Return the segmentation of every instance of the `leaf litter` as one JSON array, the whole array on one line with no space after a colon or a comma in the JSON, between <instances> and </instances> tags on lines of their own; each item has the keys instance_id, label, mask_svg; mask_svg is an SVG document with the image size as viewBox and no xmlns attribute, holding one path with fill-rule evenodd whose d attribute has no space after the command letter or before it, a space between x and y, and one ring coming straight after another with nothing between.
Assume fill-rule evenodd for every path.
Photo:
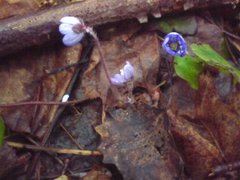
<instances>
[{"instance_id":1,"label":"leaf litter","mask_svg":"<svg viewBox=\"0 0 240 180\"><path fill-rule=\"evenodd\" d=\"M175 30L187 35L186 39L188 43L206 43L210 45L225 58L227 52L224 40L223 32L219 26L196 15L185 15L177 19L171 18L156 20L154 24L145 26L125 20L123 24L104 25L97 29L111 75L118 73L120 68L128 61L133 65L136 71L133 81L125 86L118 89L124 102L122 106L115 99L109 88L109 84L100 63L100 57L95 46L89 56L89 61L84 61L77 80L73 80L79 71L78 67L67 68L66 70L50 74L54 70L82 60L82 48L88 45L87 41L81 46L66 48L61 46L34 48L30 51L25 51L2 59L0 66L0 85L1 103L7 103L36 100L53 101L60 101L66 92L70 92L70 99L78 99L79 103L67 107L38 105L9 108L1 108L1 114L6 124L8 131L5 141L15 141L24 143L33 144L37 147L45 147L65 149L76 149L102 152L101 156L88 156L68 154L62 154L23 149L17 150L10 147L5 143L0 152L0 162L7 162L8 166L1 169L1 177L14 177L19 179L29 177L35 178L38 176L49 179L75 177L86 179L186 179L206 179L215 167L225 167L224 164L235 163L240 159L238 151L240 145L239 140L239 115L240 100L239 85L233 83L231 75L217 72L214 68L206 67L202 70L198 82L199 89L194 90L184 81L174 75L169 76L169 71L159 65L165 60L172 61L160 51L161 43L158 37L168 30ZM229 41L235 47L234 51L239 51L236 38ZM231 172L230 168L216 176L222 177ZM8 159L4 159L5 153L10 155ZM237 177L237 173L232 175L233 179ZM29 162L29 157L33 157L33 161ZM9 16L8 12L4 16Z\"/></svg>"}]
</instances>

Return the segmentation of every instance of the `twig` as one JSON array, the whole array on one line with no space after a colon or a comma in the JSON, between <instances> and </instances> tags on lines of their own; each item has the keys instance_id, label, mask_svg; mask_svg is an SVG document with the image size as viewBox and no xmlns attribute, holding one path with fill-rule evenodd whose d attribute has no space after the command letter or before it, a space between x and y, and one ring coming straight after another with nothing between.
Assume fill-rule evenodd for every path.
<instances>
[{"instance_id":1,"label":"twig","mask_svg":"<svg viewBox=\"0 0 240 180\"><path fill-rule=\"evenodd\" d=\"M83 149L83 147L81 147L79 143L75 140L68 130L64 127L62 123L60 123L60 126L65 132L68 136L79 149Z\"/></svg>"},{"instance_id":2,"label":"twig","mask_svg":"<svg viewBox=\"0 0 240 180\"><path fill-rule=\"evenodd\" d=\"M94 155L95 156L102 155L102 153L98 151L83 150L73 149L62 149L58 148L46 147L31 145L20 143L13 142L7 141L7 144L12 147L17 148L23 149L22 148L33 150L49 152L64 154L70 154L86 156Z\"/></svg>"},{"instance_id":3,"label":"twig","mask_svg":"<svg viewBox=\"0 0 240 180\"><path fill-rule=\"evenodd\" d=\"M233 0L223 0L219 1L213 0L204 1L194 0L191 1L191 6L188 6L189 0L183 0L176 2L178 0L168 1L166 7L166 1L158 0L134 0L122 1L119 4L119 0L100 0L102 1L94 0L86 0L86 1L75 3L69 5L57 7L38 12L34 12L18 18L14 17L0 22L0 56L11 54L25 48L43 44L60 40L59 33L57 33L57 28L59 20L64 16L68 15L80 17L91 26L94 26L110 22L114 22L125 19L139 18L151 14L155 17L159 17L164 14L176 11L184 11L188 8L190 9L223 5L232 4L237 4L240 2Z\"/></svg>"},{"instance_id":4,"label":"twig","mask_svg":"<svg viewBox=\"0 0 240 180\"><path fill-rule=\"evenodd\" d=\"M62 102L58 101L60 102L56 101L32 101L24 102L14 103L4 104L0 104L0 108L4 108L15 107L19 106L34 105L59 105L63 106L74 105L81 102L83 100L71 100L73 101Z\"/></svg>"}]
</instances>

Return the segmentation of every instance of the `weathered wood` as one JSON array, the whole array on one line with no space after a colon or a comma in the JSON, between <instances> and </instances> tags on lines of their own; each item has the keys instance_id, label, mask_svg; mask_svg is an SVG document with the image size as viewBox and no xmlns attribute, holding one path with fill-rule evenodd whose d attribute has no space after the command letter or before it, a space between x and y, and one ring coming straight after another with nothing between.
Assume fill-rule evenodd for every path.
<instances>
[{"instance_id":1,"label":"weathered wood","mask_svg":"<svg viewBox=\"0 0 240 180\"><path fill-rule=\"evenodd\" d=\"M60 35L57 30L59 21L63 16L70 15L81 17L88 24L94 26L110 22L112 22L124 19L139 18L152 14L153 16L158 17L169 12L182 11L189 9L206 7L230 4L235 5L239 3L239 0L164 0L88 0L76 3L61 7L57 7L21 17L7 19L0 22L0 56L2 56L13 53L25 48L37 45L41 45L50 41L54 42L60 38Z\"/></svg>"}]
</instances>

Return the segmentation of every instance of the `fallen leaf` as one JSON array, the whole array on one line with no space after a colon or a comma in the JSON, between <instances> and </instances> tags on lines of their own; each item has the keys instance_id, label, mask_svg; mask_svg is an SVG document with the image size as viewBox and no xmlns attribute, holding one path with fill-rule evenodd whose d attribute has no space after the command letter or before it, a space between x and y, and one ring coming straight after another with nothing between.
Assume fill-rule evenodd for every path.
<instances>
[{"instance_id":1,"label":"fallen leaf","mask_svg":"<svg viewBox=\"0 0 240 180\"><path fill-rule=\"evenodd\" d=\"M133 38L126 42L124 42L120 39L115 39L111 41L105 42L101 42L105 57L107 61L107 65L111 76L119 72L121 68L125 65L126 61L128 61L133 65L135 70L133 84L135 86L146 83L148 73L154 71L158 70L158 63L160 58L159 49L159 45L158 38L156 34L143 34ZM109 83L106 78L105 72L103 70L102 66L100 63L100 59L97 48L94 48L92 55L90 59L90 63L89 67L83 75L83 76L79 83L82 85L73 92L76 98L81 100L92 99L99 97L103 100L105 105L106 100L110 98L108 94L109 87ZM151 82L156 82L156 76L151 78ZM124 87L125 91L131 92L131 90Z\"/></svg>"},{"instance_id":2,"label":"fallen leaf","mask_svg":"<svg viewBox=\"0 0 240 180\"><path fill-rule=\"evenodd\" d=\"M14 103L26 101L61 101L62 98L70 82L72 77L75 72L75 68L73 68L57 73L48 76L47 73L62 67L79 61L81 50L81 46L76 46L71 48L64 48L60 47L56 48L51 48L47 47L42 49L38 48L33 50L20 53L14 56L3 58L0 63L0 75L1 79L0 83L1 103ZM2 108L1 111L8 127L9 128L14 131L24 133L30 133L35 136L42 137L52 120L59 106L52 106L32 105L30 106L26 106L6 108Z\"/></svg>"},{"instance_id":3,"label":"fallen leaf","mask_svg":"<svg viewBox=\"0 0 240 180\"><path fill-rule=\"evenodd\" d=\"M52 132L49 138L47 146L51 147L73 149L96 150L100 142L100 137L95 130L94 127L101 124L102 112L102 103L100 99L95 100L87 101L77 104L75 108L69 107L65 109L65 110L59 118L57 123ZM84 172L92 168L95 164L99 164L103 158L100 156L83 156L68 154L64 155L58 155L58 158L64 162L68 159L68 164L67 166L70 171L76 173L76 174ZM42 176L49 176L51 177L61 173L63 166L55 161L51 156L47 155L41 155L40 159L42 168L41 167L41 172Z\"/></svg>"},{"instance_id":4,"label":"fallen leaf","mask_svg":"<svg viewBox=\"0 0 240 180\"><path fill-rule=\"evenodd\" d=\"M116 165L124 179L168 179L179 178L183 176L181 169L182 165L181 160L176 151L171 144L171 140L166 129L163 128L163 119L159 118L159 111L148 106L137 106L132 105L125 109L113 109L108 112L109 116L104 124L102 125L108 133L107 138L105 132L99 149L103 152L104 158L104 163Z\"/></svg>"},{"instance_id":5,"label":"fallen leaf","mask_svg":"<svg viewBox=\"0 0 240 180\"><path fill-rule=\"evenodd\" d=\"M239 103L240 95L239 91L231 91L232 93L225 94L224 101L221 99L217 89L222 86L215 86L214 77L209 73L200 75L200 80L199 89L196 91L192 90L186 83L179 79L176 80L171 90L171 101L169 104L168 114L170 118L171 126L171 131L175 140L175 142L185 163L186 171L192 179L205 179L214 167L217 165L225 163L231 163L240 158L238 151L240 147L240 143L238 143L240 125L239 120L240 115L238 110L240 105Z\"/></svg>"},{"instance_id":6,"label":"fallen leaf","mask_svg":"<svg viewBox=\"0 0 240 180\"><path fill-rule=\"evenodd\" d=\"M112 178L112 176L110 172L105 168L100 166L96 166L90 170L86 175L86 176L83 177L83 180L111 180Z\"/></svg>"},{"instance_id":7,"label":"fallen leaf","mask_svg":"<svg viewBox=\"0 0 240 180\"><path fill-rule=\"evenodd\" d=\"M27 153L17 154L17 152L5 143L1 148L0 151L0 179L15 179L16 177L21 178L21 176L24 172L25 174L25 170L28 165L30 158L30 157Z\"/></svg>"}]
</instances>

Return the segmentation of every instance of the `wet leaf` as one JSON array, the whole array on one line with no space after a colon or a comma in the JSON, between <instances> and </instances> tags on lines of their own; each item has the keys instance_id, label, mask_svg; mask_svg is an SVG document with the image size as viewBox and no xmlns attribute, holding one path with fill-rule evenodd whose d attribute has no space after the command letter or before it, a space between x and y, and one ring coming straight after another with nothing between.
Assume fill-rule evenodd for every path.
<instances>
[{"instance_id":1,"label":"wet leaf","mask_svg":"<svg viewBox=\"0 0 240 180\"><path fill-rule=\"evenodd\" d=\"M106 121L101 126L108 133L103 133L100 149L104 155L104 163L111 164L115 164L122 174L124 179L147 179L151 176L151 179L171 179L174 177L181 179L182 175L181 168L182 164L176 151L171 145L171 140L166 129L164 127L164 116L159 114L159 110L146 106L141 105L137 107L133 105L125 109L113 109L108 112L109 116Z\"/></svg>"},{"instance_id":2,"label":"wet leaf","mask_svg":"<svg viewBox=\"0 0 240 180\"><path fill-rule=\"evenodd\" d=\"M22 178L21 176L25 171L25 170L28 165L30 157L29 154L25 153L17 154L15 150L14 149L10 147L5 143L0 150L0 179L16 179L16 177L21 178Z\"/></svg>"},{"instance_id":3,"label":"wet leaf","mask_svg":"<svg viewBox=\"0 0 240 180\"><path fill-rule=\"evenodd\" d=\"M67 70L47 75L48 73L65 66L79 61L81 50L81 46L76 46L71 48L56 47L37 48L30 51L25 51L12 56L2 58L0 64L0 92L1 96L0 99L2 103L11 103L27 101L60 101L65 93L71 81L72 77L75 72L75 67L71 68ZM30 133L36 136L41 137L45 134L46 130L53 119L58 108L58 106L51 106L31 105L29 106L23 106L8 108L1 108L3 116L7 126L12 130L21 133Z\"/></svg>"},{"instance_id":4,"label":"wet leaf","mask_svg":"<svg viewBox=\"0 0 240 180\"><path fill-rule=\"evenodd\" d=\"M219 54L207 44L197 45L198 44L193 44L190 46L193 52L197 56L204 62L209 65L224 71L226 71L230 73L235 77L238 82L240 82L240 71L227 61Z\"/></svg>"},{"instance_id":5,"label":"wet leaf","mask_svg":"<svg viewBox=\"0 0 240 180\"><path fill-rule=\"evenodd\" d=\"M199 85L198 79L203 67L201 62L196 58L194 58L190 56L186 56L182 57L176 56L174 60L174 67L177 75L188 82L190 86L194 89L197 89Z\"/></svg>"},{"instance_id":6,"label":"wet leaf","mask_svg":"<svg viewBox=\"0 0 240 180\"><path fill-rule=\"evenodd\" d=\"M204 136L206 135L202 133L200 128L180 116L175 116L171 111L167 111L172 124L171 131L173 134L175 141L177 145L185 163L187 173L191 174L191 178L197 179L195 178L203 179L206 177L208 172L210 172L211 168L217 165L219 161L222 161L222 159L219 151L210 140Z\"/></svg>"},{"instance_id":7,"label":"wet leaf","mask_svg":"<svg viewBox=\"0 0 240 180\"><path fill-rule=\"evenodd\" d=\"M186 171L194 179L206 179L211 169L217 165L228 162L233 162L239 158L238 148L240 148L240 144L237 139L240 135L239 130L240 126L239 119L240 114L238 110L240 105L240 95L239 91L233 92L233 90L229 93L225 94L223 103L219 93L221 91L216 88L223 88L220 86L215 86L214 80L213 76L208 73L206 74L201 74L199 81L199 89L196 91L193 90L180 79L176 79L176 81L172 87L171 92L171 102L169 106L168 114L170 118L171 126L171 130L176 143L185 163ZM217 81L226 81L226 78L222 78Z\"/></svg>"},{"instance_id":8,"label":"wet leaf","mask_svg":"<svg viewBox=\"0 0 240 180\"><path fill-rule=\"evenodd\" d=\"M98 145L99 145L100 137L95 130L94 126L101 124L102 114L102 103L100 99L95 100L87 101L77 104L74 108L70 107L66 108L58 120L59 123L55 125L53 132L49 138L48 146L53 147L62 148L75 149L96 150ZM58 157L64 161L68 158L68 169L75 173L79 173L83 172L87 169L89 169L96 164L101 162L102 158L98 156L88 157L81 156L77 155L67 154L69 155L58 155ZM41 173L44 176L53 176L57 174L61 174L62 169L62 165L56 162L53 158L47 155L45 156L41 156L41 166L42 164Z\"/></svg>"},{"instance_id":9,"label":"wet leaf","mask_svg":"<svg viewBox=\"0 0 240 180\"><path fill-rule=\"evenodd\" d=\"M240 154L237 152L240 147L240 143L238 142L238 138L240 138L240 131L239 133L240 125L239 120L240 114L239 110L240 104L240 91L234 91L234 85L232 88L231 93L226 96L224 101L222 101L218 92L217 88L222 88L218 86L215 86L213 77L208 74L200 76L200 84L198 97L196 106L197 110L197 118L201 120L212 134L212 135L218 143L220 148L225 156L226 162L232 162L240 158ZM226 81L223 77L221 81Z\"/></svg>"}]
</instances>

